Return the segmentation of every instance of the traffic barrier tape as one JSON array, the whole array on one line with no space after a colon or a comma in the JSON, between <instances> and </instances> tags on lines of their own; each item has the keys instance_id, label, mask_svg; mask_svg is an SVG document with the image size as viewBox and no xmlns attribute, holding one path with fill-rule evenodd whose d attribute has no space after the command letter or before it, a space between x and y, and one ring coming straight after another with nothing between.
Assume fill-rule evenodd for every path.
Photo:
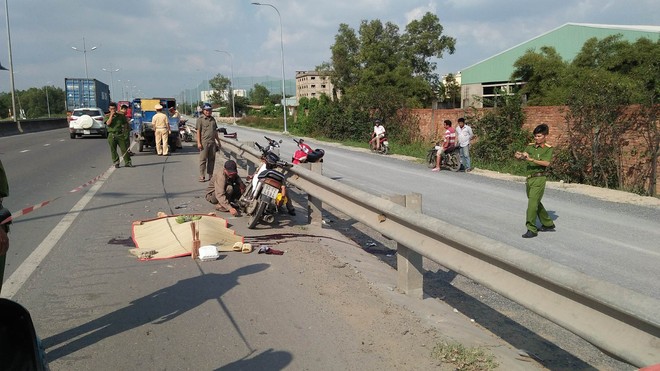
<instances>
[{"instance_id":1,"label":"traffic barrier tape","mask_svg":"<svg viewBox=\"0 0 660 371\"><path fill-rule=\"evenodd\" d=\"M0 222L0 225L8 224L18 217L28 214L49 204L63 197L62 195L57 197L25 208L17 212L11 213L13 214ZM103 177L111 168L105 171L105 172L89 181L69 191L68 194L75 193L93 184Z\"/></svg>"},{"instance_id":2,"label":"traffic barrier tape","mask_svg":"<svg viewBox=\"0 0 660 371\"><path fill-rule=\"evenodd\" d=\"M45 206L64 196L58 196L58 197L27 207L19 211L14 213L10 216L0 222L0 225L9 224L15 219L21 216L25 215ZM97 181L107 173L111 168L110 168L103 173L87 182L75 188L68 192L69 194L77 192L91 185ZM134 143L131 143L126 151L120 154L119 159L120 163L122 162L125 154L130 152L132 147Z\"/></svg>"}]
</instances>

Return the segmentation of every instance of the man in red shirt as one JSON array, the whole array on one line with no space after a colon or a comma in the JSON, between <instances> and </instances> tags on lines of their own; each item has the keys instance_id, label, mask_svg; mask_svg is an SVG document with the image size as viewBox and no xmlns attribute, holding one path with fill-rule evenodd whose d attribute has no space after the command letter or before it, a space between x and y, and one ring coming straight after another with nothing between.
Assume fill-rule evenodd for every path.
<instances>
[{"instance_id":1,"label":"man in red shirt","mask_svg":"<svg viewBox=\"0 0 660 371\"><path fill-rule=\"evenodd\" d=\"M436 167L431 170L435 172L440 171L441 158L443 154L450 151L454 149L456 145L456 134L455 130L452 126L452 122L449 120L444 120L444 126L445 130L443 142L442 147L438 150L436 160Z\"/></svg>"}]
</instances>

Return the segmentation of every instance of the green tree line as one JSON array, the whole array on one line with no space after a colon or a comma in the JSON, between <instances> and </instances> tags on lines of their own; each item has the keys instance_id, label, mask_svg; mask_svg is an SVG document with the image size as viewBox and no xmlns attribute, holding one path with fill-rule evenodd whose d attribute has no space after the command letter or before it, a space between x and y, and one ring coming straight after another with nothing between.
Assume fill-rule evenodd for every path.
<instances>
[{"instance_id":1,"label":"green tree line","mask_svg":"<svg viewBox=\"0 0 660 371\"><path fill-rule=\"evenodd\" d=\"M46 86L39 88L30 88L26 90L19 90L15 91L15 97L16 109L19 113L23 111L26 119L43 118L48 117L50 111L51 117L64 117L66 113L65 108L65 93L63 89L52 86ZM2 92L0 95L0 119L6 119L10 118L12 108L11 93Z\"/></svg>"}]
</instances>

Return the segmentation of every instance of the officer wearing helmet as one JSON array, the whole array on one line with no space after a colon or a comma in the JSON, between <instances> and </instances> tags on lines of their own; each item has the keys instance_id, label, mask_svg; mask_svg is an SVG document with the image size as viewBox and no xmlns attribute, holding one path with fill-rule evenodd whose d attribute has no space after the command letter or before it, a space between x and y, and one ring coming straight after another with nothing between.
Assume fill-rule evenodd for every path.
<instances>
[{"instance_id":1,"label":"officer wearing helmet","mask_svg":"<svg viewBox=\"0 0 660 371\"><path fill-rule=\"evenodd\" d=\"M216 152L219 147L219 141L216 121L212 115L212 105L205 103L202 110L202 115L196 120L196 134L197 146L200 152L199 177L199 182L204 182L206 178L207 173L209 181L214 173L215 156Z\"/></svg>"}]
</instances>

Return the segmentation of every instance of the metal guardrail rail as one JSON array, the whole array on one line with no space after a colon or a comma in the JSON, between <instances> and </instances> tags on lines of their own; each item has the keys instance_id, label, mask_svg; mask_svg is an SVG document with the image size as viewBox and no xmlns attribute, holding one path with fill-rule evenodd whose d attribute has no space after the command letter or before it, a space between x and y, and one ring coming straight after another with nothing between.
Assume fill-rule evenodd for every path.
<instances>
[{"instance_id":1,"label":"metal guardrail rail","mask_svg":"<svg viewBox=\"0 0 660 371\"><path fill-rule=\"evenodd\" d=\"M475 281L512 300L583 338L603 351L638 367L660 363L660 301L610 283L603 282L567 267L406 208L400 205L330 179L299 166L295 166L285 171L289 182L315 198L330 205L400 244L404 249L408 249ZM260 153L248 144L222 139L223 148L255 164L259 162ZM416 268L421 271L421 258Z\"/></svg>"}]
</instances>

